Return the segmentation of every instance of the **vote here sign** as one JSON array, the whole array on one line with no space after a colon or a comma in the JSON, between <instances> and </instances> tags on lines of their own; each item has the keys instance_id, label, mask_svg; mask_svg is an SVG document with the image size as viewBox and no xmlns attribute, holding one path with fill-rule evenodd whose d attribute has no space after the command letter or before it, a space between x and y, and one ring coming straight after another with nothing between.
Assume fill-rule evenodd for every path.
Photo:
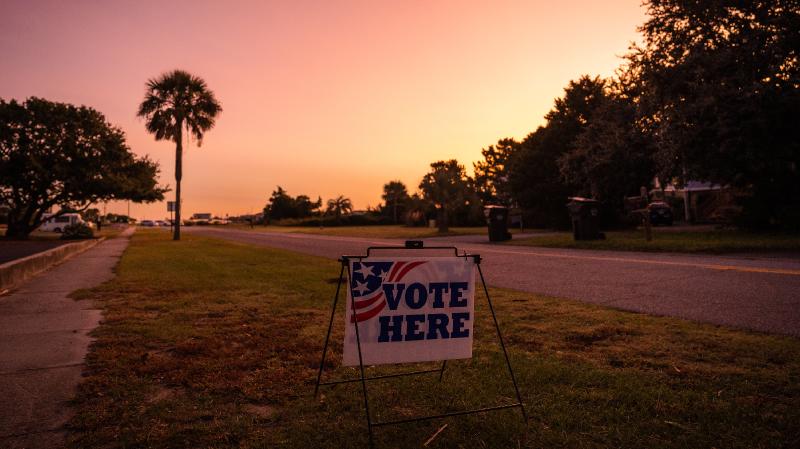
<instances>
[{"instance_id":1,"label":"vote here sign","mask_svg":"<svg viewBox=\"0 0 800 449\"><path fill-rule=\"evenodd\" d=\"M357 320L364 365L416 362L471 358L472 354L474 312L474 260L470 258L442 257L414 258L370 258L349 261L350 274L347 300L343 365L356 367L359 363L355 324Z\"/></svg>"}]
</instances>

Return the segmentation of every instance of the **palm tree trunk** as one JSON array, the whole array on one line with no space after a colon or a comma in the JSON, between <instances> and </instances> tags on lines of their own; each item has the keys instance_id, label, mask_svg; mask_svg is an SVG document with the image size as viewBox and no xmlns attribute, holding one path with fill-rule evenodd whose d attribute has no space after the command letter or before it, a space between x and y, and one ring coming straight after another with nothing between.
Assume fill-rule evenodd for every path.
<instances>
[{"instance_id":1,"label":"palm tree trunk","mask_svg":"<svg viewBox=\"0 0 800 449\"><path fill-rule=\"evenodd\" d=\"M173 240L177 241L180 240L181 214L181 190L182 168L182 121L178 121L176 124L177 129L176 138L176 159L175 170L176 188L175 211L175 215Z\"/></svg>"}]
</instances>

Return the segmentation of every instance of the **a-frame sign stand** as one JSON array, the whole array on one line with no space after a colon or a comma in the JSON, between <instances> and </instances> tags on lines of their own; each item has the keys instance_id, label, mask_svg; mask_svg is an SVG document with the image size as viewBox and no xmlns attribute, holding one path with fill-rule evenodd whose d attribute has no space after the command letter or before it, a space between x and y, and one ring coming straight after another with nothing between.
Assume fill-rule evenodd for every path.
<instances>
[{"instance_id":1,"label":"a-frame sign stand","mask_svg":"<svg viewBox=\"0 0 800 449\"><path fill-rule=\"evenodd\" d=\"M526 424L528 419L497 319L481 268L481 256L476 254L458 254L458 248L446 246L423 247L423 241L406 241L405 247L368 247L366 255L352 256L343 255L339 260L341 268L333 303L314 392L314 398L318 394L320 386L357 382L361 383L369 437L370 448L374 447L373 434L373 428L378 427L464 415L514 408L519 408ZM341 288L347 270L347 279L350 279L349 261L354 260L360 260L368 258L372 250L454 250L455 257L472 259L476 265L506 363L516 394L517 402L509 404L417 417L389 421L373 422L370 413L367 381L397 377L439 372L439 381L442 380L446 366L446 359L442 363L441 368L368 377L366 376L362 356L358 320L354 320L355 333L358 352L360 377L356 379L337 380L321 382L326 357L335 314ZM353 296L351 294L351 308L354 314L356 309Z\"/></svg>"}]
</instances>

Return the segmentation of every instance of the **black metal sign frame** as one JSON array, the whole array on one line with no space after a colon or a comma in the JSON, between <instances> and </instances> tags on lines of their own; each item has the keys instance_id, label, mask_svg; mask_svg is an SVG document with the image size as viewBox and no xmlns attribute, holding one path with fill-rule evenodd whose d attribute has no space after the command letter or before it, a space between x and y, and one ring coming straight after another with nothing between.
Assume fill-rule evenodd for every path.
<instances>
[{"instance_id":1,"label":"black metal sign frame","mask_svg":"<svg viewBox=\"0 0 800 449\"><path fill-rule=\"evenodd\" d=\"M360 382L362 387L365 414L367 421L370 448L374 447L373 436L373 428L378 427L457 416L514 408L519 408L526 424L528 419L518 386L508 355L496 315L481 268L481 256L476 254L458 253L458 249L453 246L434 246L424 247L422 241L406 241L405 247L391 246L376 246L367 248L366 255L343 255L339 260L341 267L339 278L332 306L328 329L326 335L313 396L317 397L320 386L334 385L346 383ZM391 374L370 377L366 377L362 356L359 331L358 320L354 322L359 362L360 377L356 379L350 379L321 382L322 375L337 305L342 284L347 270L347 279L350 279L349 262L353 260L359 260L369 257L374 250L452 250L455 257L472 259L476 265L506 363L516 394L517 402L510 404L493 406L475 409L389 421L373 422L370 413L367 385L367 381L390 378L433 373L439 373L439 382L443 377L447 361L442 362L441 368ZM351 294L351 307L355 314L354 300Z\"/></svg>"}]
</instances>

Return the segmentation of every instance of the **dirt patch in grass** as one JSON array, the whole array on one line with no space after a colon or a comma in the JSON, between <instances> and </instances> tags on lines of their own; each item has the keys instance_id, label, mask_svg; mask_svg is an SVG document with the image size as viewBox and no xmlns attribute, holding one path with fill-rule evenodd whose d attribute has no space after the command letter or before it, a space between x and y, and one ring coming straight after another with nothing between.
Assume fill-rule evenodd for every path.
<instances>
[{"instance_id":1,"label":"dirt patch in grass","mask_svg":"<svg viewBox=\"0 0 800 449\"><path fill-rule=\"evenodd\" d=\"M334 261L280 251L245 246L188 235L178 244L161 232L138 232L121 262L116 280L79 295L93 299L106 313L92 346L71 426L70 446L77 448L143 447L161 448L234 447L253 448L366 447L366 426L359 383L322 388L320 398L311 397L334 287L329 281L339 270ZM491 290L530 419L526 427L515 410L445 420L449 426L428 447L798 447L800 431L800 347L799 340L618 311L559 299L500 289ZM513 402L514 394L483 297L478 295L474 358L448 363L443 382L433 375L370 382L373 419L385 420ZM445 423L438 421L375 429L378 447L420 446ZM325 378L356 378L357 371L340 366L343 312L337 313ZM416 366L368 368L369 374L438 367L437 363Z\"/></svg>"}]
</instances>

